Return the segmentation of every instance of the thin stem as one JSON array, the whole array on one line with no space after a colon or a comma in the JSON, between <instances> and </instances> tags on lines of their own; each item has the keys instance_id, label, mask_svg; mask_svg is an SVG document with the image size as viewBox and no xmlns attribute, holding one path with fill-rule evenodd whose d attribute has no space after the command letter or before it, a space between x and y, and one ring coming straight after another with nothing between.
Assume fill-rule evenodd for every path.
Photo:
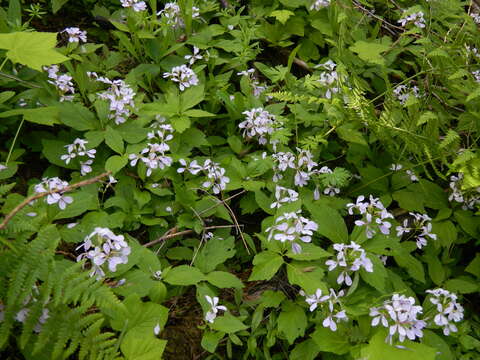
<instances>
[{"instance_id":1,"label":"thin stem","mask_svg":"<svg viewBox=\"0 0 480 360\"><path fill-rule=\"evenodd\" d=\"M6 56L5 58L1 65L0 66L0 70L2 70L3 66L4 66L8 59Z\"/></svg>"},{"instance_id":2,"label":"thin stem","mask_svg":"<svg viewBox=\"0 0 480 360\"><path fill-rule=\"evenodd\" d=\"M24 118L23 117L18 127L12 143L10 147L9 152L6 159L5 164L5 166L7 166L14 148L16 141L20 132L20 130L24 122Z\"/></svg>"}]
</instances>

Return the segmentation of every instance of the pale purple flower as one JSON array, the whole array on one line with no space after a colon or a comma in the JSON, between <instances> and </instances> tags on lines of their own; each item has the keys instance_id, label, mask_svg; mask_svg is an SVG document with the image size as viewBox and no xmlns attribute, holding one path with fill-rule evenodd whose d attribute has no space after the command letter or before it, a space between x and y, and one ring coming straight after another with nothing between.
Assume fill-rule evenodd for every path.
<instances>
[{"instance_id":1,"label":"pale purple flower","mask_svg":"<svg viewBox=\"0 0 480 360\"><path fill-rule=\"evenodd\" d=\"M211 323L213 323L217 315L219 310L226 311L228 311L227 310L226 306L218 305L219 301L219 297L213 297L213 298L207 295L205 295L206 301L210 304L211 308L206 314L205 316L205 320Z\"/></svg>"},{"instance_id":2,"label":"pale purple flower","mask_svg":"<svg viewBox=\"0 0 480 360\"><path fill-rule=\"evenodd\" d=\"M197 76L193 70L186 65L177 66L172 68L171 72L165 72L163 75L164 78L170 78L174 82L178 83L180 91L184 91L185 89L189 87L198 85L199 81Z\"/></svg>"},{"instance_id":3,"label":"pale purple flower","mask_svg":"<svg viewBox=\"0 0 480 360\"><path fill-rule=\"evenodd\" d=\"M146 4L144 1L134 0L120 0L121 4L124 8L131 8L136 12L138 12L146 10Z\"/></svg>"},{"instance_id":4,"label":"pale purple flower","mask_svg":"<svg viewBox=\"0 0 480 360\"><path fill-rule=\"evenodd\" d=\"M464 308L457 301L457 297L455 294L440 288L432 290L427 290L426 292L433 295L430 298L430 302L435 305L437 313L434 318L434 323L443 328L444 335L447 336L452 332L457 332L458 330L454 323L462 320L464 316Z\"/></svg>"},{"instance_id":5,"label":"pale purple flower","mask_svg":"<svg viewBox=\"0 0 480 360\"><path fill-rule=\"evenodd\" d=\"M350 273L358 271L363 268L368 272L373 272L373 264L370 259L366 255L365 250L361 248L361 246L352 241L349 245L338 243L332 245L337 252L335 259L327 260L325 264L328 266L328 270L332 271L337 268L340 268L340 272L337 278L337 283L340 285L344 283L348 286L352 285L353 281Z\"/></svg>"},{"instance_id":6,"label":"pale purple flower","mask_svg":"<svg viewBox=\"0 0 480 360\"><path fill-rule=\"evenodd\" d=\"M69 37L68 42L73 43L87 42L87 32L81 30L77 27L69 27L62 30L67 33Z\"/></svg>"}]
</instances>

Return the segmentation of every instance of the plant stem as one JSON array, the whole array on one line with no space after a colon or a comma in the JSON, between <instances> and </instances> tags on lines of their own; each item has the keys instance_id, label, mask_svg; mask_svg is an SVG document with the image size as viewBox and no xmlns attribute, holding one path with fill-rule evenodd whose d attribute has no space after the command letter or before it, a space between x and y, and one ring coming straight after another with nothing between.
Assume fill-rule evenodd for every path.
<instances>
[{"instance_id":1,"label":"plant stem","mask_svg":"<svg viewBox=\"0 0 480 360\"><path fill-rule=\"evenodd\" d=\"M7 166L10 159L12 153L21 128L24 122L24 118L22 118L22 121L21 121L19 126L18 127L12 143L10 147L9 152L6 159L5 164L5 166Z\"/></svg>"}]
</instances>

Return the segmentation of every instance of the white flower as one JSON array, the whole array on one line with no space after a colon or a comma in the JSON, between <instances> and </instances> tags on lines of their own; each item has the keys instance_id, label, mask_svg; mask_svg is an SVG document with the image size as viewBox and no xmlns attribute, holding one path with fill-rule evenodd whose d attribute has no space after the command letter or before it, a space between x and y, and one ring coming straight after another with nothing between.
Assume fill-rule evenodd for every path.
<instances>
[{"instance_id":1,"label":"white flower","mask_svg":"<svg viewBox=\"0 0 480 360\"><path fill-rule=\"evenodd\" d=\"M415 173L413 172L415 171L410 170L406 170L407 175L409 176L411 181L414 182L418 182L419 180Z\"/></svg>"},{"instance_id":2,"label":"white flower","mask_svg":"<svg viewBox=\"0 0 480 360\"><path fill-rule=\"evenodd\" d=\"M155 336L158 336L160 333L160 327L159 323L157 323L153 330Z\"/></svg>"},{"instance_id":3,"label":"white flower","mask_svg":"<svg viewBox=\"0 0 480 360\"><path fill-rule=\"evenodd\" d=\"M312 4L310 8L310 10L317 10L317 11L325 7L327 7L330 5L330 1L332 0L315 0Z\"/></svg>"},{"instance_id":4,"label":"white flower","mask_svg":"<svg viewBox=\"0 0 480 360\"><path fill-rule=\"evenodd\" d=\"M383 306L379 307L372 307L370 310L370 316L373 317L372 322L372 326L376 326L380 324L385 327L389 327L389 334L386 339L391 345L393 337L397 334L400 342L403 342L407 338L412 341L418 338L424 337L422 329L426 326L426 321L417 319L417 316L423 312L422 306L415 306L415 299L412 297L407 297L403 295L394 294L391 299L384 302Z\"/></svg>"},{"instance_id":5,"label":"white flower","mask_svg":"<svg viewBox=\"0 0 480 360\"><path fill-rule=\"evenodd\" d=\"M120 0L121 4L124 8L130 8L130 7L136 12L138 12L146 10L146 4L144 1L134 0Z\"/></svg>"},{"instance_id":6,"label":"white flower","mask_svg":"<svg viewBox=\"0 0 480 360\"><path fill-rule=\"evenodd\" d=\"M54 85L60 93L60 102L67 101L73 101L73 94L75 93L75 89L73 85L72 79L74 79L69 75L66 74L58 75L59 69L58 65L52 65L48 67L43 67L48 73L48 77L52 80L48 80L49 83Z\"/></svg>"},{"instance_id":7,"label":"white flower","mask_svg":"<svg viewBox=\"0 0 480 360\"><path fill-rule=\"evenodd\" d=\"M172 68L171 72L165 72L163 75L164 78L169 78L173 81L179 84L180 91L184 91L187 87L198 85L199 81L197 76L193 70L186 65L177 66Z\"/></svg>"},{"instance_id":8,"label":"white flower","mask_svg":"<svg viewBox=\"0 0 480 360\"><path fill-rule=\"evenodd\" d=\"M0 164L0 171L6 170L8 167L4 165Z\"/></svg>"},{"instance_id":9,"label":"white flower","mask_svg":"<svg viewBox=\"0 0 480 360\"><path fill-rule=\"evenodd\" d=\"M273 133L276 119L275 120L275 116L262 108L255 108L248 111L244 111L242 114L246 115L246 120L239 124L239 128L243 129L243 136L247 138L251 138L256 137L259 143L263 145L267 143L266 135L269 135Z\"/></svg>"},{"instance_id":10,"label":"white flower","mask_svg":"<svg viewBox=\"0 0 480 360\"><path fill-rule=\"evenodd\" d=\"M480 24L480 14L475 12L471 12L473 13L470 13L470 15L475 23L478 24Z\"/></svg>"},{"instance_id":11,"label":"white flower","mask_svg":"<svg viewBox=\"0 0 480 360\"><path fill-rule=\"evenodd\" d=\"M436 306L437 313L434 318L434 323L443 328L444 335L448 336L452 332L458 332L457 328L454 322L460 322L464 316L464 308L456 301L457 297L455 294L440 288L432 290L426 290L427 293L432 294L430 302Z\"/></svg>"},{"instance_id":12,"label":"white flower","mask_svg":"<svg viewBox=\"0 0 480 360\"><path fill-rule=\"evenodd\" d=\"M425 28L425 24L424 13L420 11L419 12L410 14L411 15L406 15L397 22L401 24L401 26L405 27L408 23L412 23L419 28Z\"/></svg>"},{"instance_id":13,"label":"white flower","mask_svg":"<svg viewBox=\"0 0 480 360\"><path fill-rule=\"evenodd\" d=\"M389 169L393 171L398 171L402 169L404 167L400 164L391 164L391 165Z\"/></svg>"},{"instance_id":14,"label":"white flower","mask_svg":"<svg viewBox=\"0 0 480 360\"><path fill-rule=\"evenodd\" d=\"M332 271L337 268L342 268L338 277L336 282L340 285L344 283L348 286L351 286L353 282L350 273L358 271L363 267L368 272L373 272L373 264L369 258L366 255L365 251L359 245L352 241L349 245L338 243L333 246L337 253L335 260L327 260L325 264L328 266L328 270Z\"/></svg>"},{"instance_id":15,"label":"white flower","mask_svg":"<svg viewBox=\"0 0 480 360\"><path fill-rule=\"evenodd\" d=\"M203 58L199 53L200 50L195 45L193 49L193 54L191 55L187 55L183 57L187 60L188 60L190 65L192 65L197 61L195 60L200 60Z\"/></svg>"},{"instance_id":16,"label":"white flower","mask_svg":"<svg viewBox=\"0 0 480 360\"><path fill-rule=\"evenodd\" d=\"M272 203L270 207L273 208L280 208L283 204L287 203L291 203L297 201L299 195L296 191L280 186L277 185L275 191L275 195L276 201Z\"/></svg>"},{"instance_id":17,"label":"white flower","mask_svg":"<svg viewBox=\"0 0 480 360\"><path fill-rule=\"evenodd\" d=\"M348 319L345 310L340 310L342 306L339 298L343 296L344 294L343 290L338 293L338 296L335 292L334 289L330 289L330 294L322 296L322 289L317 289L314 295L307 295L302 289L299 294L306 297L305 301L311 306L309 308L311 312L318 308L316 307L319 306L328 314L321 324L325 327L329 327L331 331L337 331L337 321L347 321Z\"/></svg>"},{"instance_id":18,"label":"white flower","mask_svg":"<svg viewBox=\"0 0 480 360\"><path fill-rule=\"evenodd\" d=\"M76 250L83 248L84 252L77 257L77 262L85 258L90 260L92 264L92 269L90 276L96 275L97 281L106 275L102 266L107 263L109 271L115 272L118 265L128 263L128 257L131 251L131 249L125 240L123 235L115 235L110 229L106 228L96 227L93 232L86 237L81 245L76 248Z\"/></svg>"},{"instance_id":19,"label":"white flower","mask_svg":"<svg viewBox=\"0 0 480 360\"><path fill-rule=\"evenodd\" d=\"M60 209L64 210L69 203L70 205L73 201L73 198L62 194L64 189L68 186L68 182L62 180L57 177L52 178L43 178L41 183L34 186L34 191L37 193L50 192L46 197L46 201L49 205L57 203Z\"/></svg>"},{"instance_id":20,"label":"white flower","mask_svg":"<svg viewBox=\"0 0 480 360\"><path fill-rule=\"evenodd\" d=\"M284 213L283 215L279 216L275 219L274 225L266 229L268 233L267 241L272 239L284 242L288 241L292 242L292 251L297 254L301 252L301 246L295 241L299 240L306 243L311 242L311 237L314 231L318 230L318 225L314 222L300 215L301 213L301 209L296 212Z\"/></svg>"},{"instance_id":21,"label":"white flower","mask_svg":"<svg viewBox=\"0 0 480 360\"><path fill-rule=\"evenodd\" d=\"M323 68L325 71L320 74L320 78L318 81L321 85L327 89L324 96L328 99L331 99L332 95L340 92L340 88L338 86L339 77L336 68L336 63L331 60L329 60L322 64L316 65L315 68Z\"/></svg>"},{"instance_id":22,"label":"white flower","mask_svg":"<svg viewBox=\"0 0 480 360\"><path fill-rule=\"evenodd\" d=\"M184 20L182 18L181 14L181 10L178 4L174 2L170 2L165 4L164 9L158 12L157 15L162 17L167 25L170 25L176 28L185 26ZM199 7L192 6L192 19L196 19L200 17Z\"/></svg>"},{"instance_id":23,"label":"white flower","mask_svg":"<svg viewBox=\"0 0 480 360\"><path fill-rule=\"evenodd\" d=\"M388 235L390 233L391 223L385 220L390 218L394 218L392 214L387 211L379 200L370 195L369 202L364 202L365 197L360 194L355 204L351 203L347 204L348 213L352 215L354 209L357 209L361 215L364 215L362 220L356 220L354 225L361 226L365 226L367 238L372 238L376 233L378 228L382 234Z\"/></svg>"},{"instance_id":24,"label":"white flower","mask_svg":"<svg viewBox=\"0 0 480 360\"><path fill-rule=\"evenodd\" d=\"M289 152L278 152L273 154L272 157L274 161L274 166L273 168L274 172L273 181L276 182L284 177L280 172L284 172L291 168L296 170L294 177L294 182L296 186L302 187L308 184L308 182L313 174L317 174L315 168L318 164L313 161L313 155L308 150L296 149L300 153L296 156Z\"/></svg>"},{"instance_id":25,"label":"white flower","mask_svg":"<svg viewBox=\"0 0 480 360\"><path fill-rule=\"evenodd\" d=\"M213 298L207 295L205 295L207 302L211 305L211 309L207 312L205 316L205 320L211 323L213 323L216 317L219 310L226 311L227 311L227 307L220 305L218 305L219 301L219 297L213 297Z\"/></svg>"},{"instance_id":26,"label":"white flower","mask_svg":"<svg viewBox=\"0 0 480 360\"><path fill-rule=\"evenodd\" d=\"M399 237L403 236L406 233L412 233L419 249L427 245L427 237L436 240L437 236L431 232L432 230L431 218L425 214L421 214L413 212L408 213L415 219L412 222L411 226L409 226L409 219L404 219L403 223L404 224L396 227L397 235Z\"/></svg>"},{"instance_id":27,"label":"white flower","mask_svg":"<svg viewBox=\"0 0 480 360\"><path fill-rule=\"evenodd\" d=\"M71 43L87 42L87 32L81 30L77 27L69 27L62 30L67 33L69 37L68 41Z\"/></svg>"},{"instance_id":28,"label":"white flower","mask_svg":"<svg viewBox=\"0 0 480 360\"><path fill-rule=\"evenodd\" d=\"M402 105L405 105L411 95L412 95L417 98L421 98L420 91L418 87L416 86L411 87L403 84L397 86L393 89L393 93L396 98L397 98Z\"/></svg>"}]
</instances>

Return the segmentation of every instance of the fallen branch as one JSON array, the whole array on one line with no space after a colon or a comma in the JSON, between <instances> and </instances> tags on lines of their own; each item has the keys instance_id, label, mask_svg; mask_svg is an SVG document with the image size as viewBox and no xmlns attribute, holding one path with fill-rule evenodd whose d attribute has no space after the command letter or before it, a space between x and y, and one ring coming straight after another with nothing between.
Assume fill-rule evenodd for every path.
<instances>
[{"instance_id":1,"label":"fallen branch","mask_svg":"<svg viewBox=\"0 0 480 360\"><path fill-rule=\"evenodd\" d=\"M8 214L6 216L3 221L0 225L0 230L3 230L11 219L22 209L26 206L30 204L31 202L46 196L53 193L62 193L69 192L77 188L91 184L97 182L103 178L111 174L112 173L108 171L97 176L89 179L78 182L79 183L72 184L62 189L57 189L46 192L38 193L27 198L19 204Z\"/></svg>"},{"instance_id":2,"label":"fallen branch","mask_svg":"<svg viewBox=\"0 0 480 360\"><path fill-rule=\"evenodd\" d=\"M171 229L167 231L165 235L164 235L159 238L145 244L142 245L145 247L150 247L166 240L180 236L187 235L195 232L193 231L195 230L186 230L178 232L172 233L170 235ZM206 227L203 229L204 231L223 228L235 228L238 226L236 225L218 225L216 226L212 226Z\"/></svg>"}]
</instances>

